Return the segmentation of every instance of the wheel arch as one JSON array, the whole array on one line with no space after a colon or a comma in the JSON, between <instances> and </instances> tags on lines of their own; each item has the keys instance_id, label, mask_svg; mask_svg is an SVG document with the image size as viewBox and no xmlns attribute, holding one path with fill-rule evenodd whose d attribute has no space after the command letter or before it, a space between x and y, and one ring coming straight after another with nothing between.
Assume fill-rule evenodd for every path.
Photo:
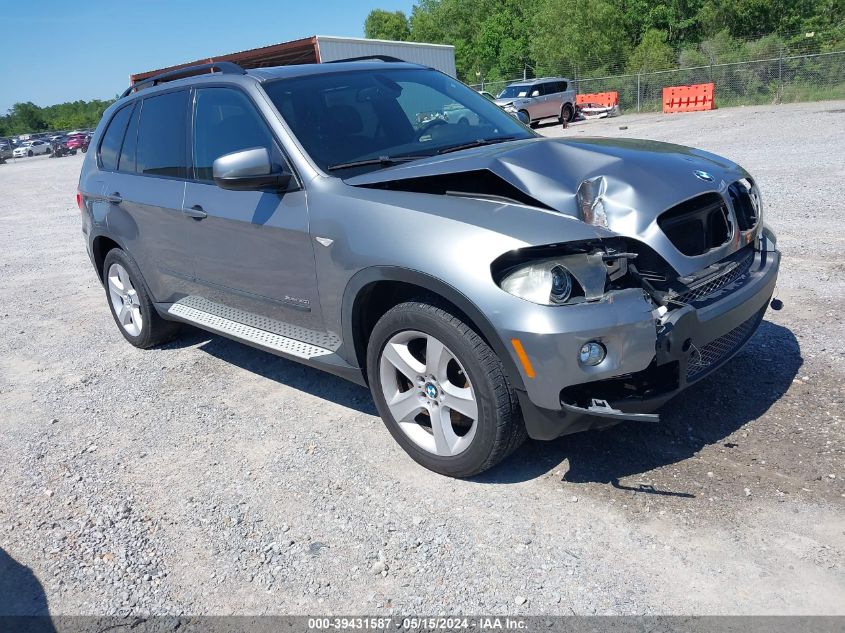
<instances>
[{"instance_id":1,"label":"wheel arch","mask_svg":"<svg viewBox=\"0 0 845 633\"><path fill-rule=\"evenodd\" d=\"M115 248L124 250L121 244L112 238L106 235L101 234L93 237L91 242L92 256L96 272L101 281L104 282L105 274L103 269L105 260L107 253Z\"/></svg>"},{"instance_id":2,"label":"wheel arch","mask_svg":"<svg viewBox=\"0 0 845 633\"><path fill-rule=\"evenodd\" d=\"M366 379L366 357L369 335L375 322L390 308L406 300L425 294L444 300L456 308L469 326L474 328L499 357L514 389L525 390L522 378L508 350L491 323L479 308L462 293L452 286L428 274L411 269L389 266L377 266L361 270L350 279L344 292L341 314L345 356L347 361L360 367ZM372 293L383 290L381 297Z\"/></svg>"}]
</instances>

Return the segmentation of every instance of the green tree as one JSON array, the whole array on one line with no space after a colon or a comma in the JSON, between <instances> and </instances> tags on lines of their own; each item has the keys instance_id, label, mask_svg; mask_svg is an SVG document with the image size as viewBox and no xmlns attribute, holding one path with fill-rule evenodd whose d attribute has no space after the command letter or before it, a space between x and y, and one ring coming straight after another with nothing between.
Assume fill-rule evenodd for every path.
<instances>
[{"instance_id":1,"label":"green tree","mask_svg":"<svg viewBox=\"0 0 845 633\"><path fill-rule=\"evenodd\" d=\"M625 36L625 19L619 4L610 0L539 0L533 22L533 36L531 40L531 53L537 64L537 74L564 74L575 78L588 74L611 73L623 67L630 44Z\"/></svg>"},{"instance_id":2,"label":"green tree","mask_svg":"<svg viewBox=\"0 0 845 633\"><path fill-rule=\"evenodd\" d=\"M625 70L638 71L670 68L678 60L682 66L706 66L763 56L777 57L780 49L795 53L842 50L845 46L845 0L417 0L407 21L410 40L454 45L458 77L475 84L479 73L484 80L513 79L527 69L531 75L560 74L576 78L619 74ZM391 18L395 28L382 25L394 14L378 9L369 16L365 31L383 37L398 37L390 29L404 32L401 19Z\"/></svg>"},{"instance_id":3,"label":"green tree","mask_svg":"<svg viewBox=\"0 0 845 633\"><path fill-rule=\"evenodd\" d=\"M666 41L666 32L650 28L628 58L627 67L628 72L638 73L670 69L676 66L675 52Z\"/></svg>"},{"instance_id":4,"label":"green tree","mask_svg":"<svg viewBox=\"0 0 845 633\"><path fill-rule=\"evenodd\" d=\"M105 110L113 101L103 100L81 101L58 104L42 108L30 102L14 104L7 114L0 117L0 136L4 136L50 130L67 130L75 128L88 128L96 126Z\"/></svg>"},{"instance_id":5,"label":"green tree","mask_svg":"<svg viewBox=\"0 0 845 633\"><path fill-rule=\"evenodd\" d=\"M15 103L10 110L9 115L14 133L19 133L29 131L37 132L48 130L48 125L41 108L30 102L24 103Z\"/></svg>"},{"instance_id":6,"label":"green tree","mask_svg":"<svg viewBox=\"0 0 845 633\"><path fill-rule=\"evenodd\" d=\"M364 27L365 37L371 39L379 39L399 41L404 41L409 39L410 35L410 28L407 16L401 11L390 12L380 9L374 9L367 16Z\"/></svg>"},{"instance_id":7,"label":"green tree","mask_svg":"<svg viewBox=\"0 0 845 633\"><path fill-rule=\"evenodd\" d=\"M622 10L624 14L628 38L633 43L638 43L649 30L656 29L664 32L666 41L673 46L677 46L683 42L696 40L700 32L700 23L698 14L705 0L622 0Z\"/></svg>"}]
</instances>

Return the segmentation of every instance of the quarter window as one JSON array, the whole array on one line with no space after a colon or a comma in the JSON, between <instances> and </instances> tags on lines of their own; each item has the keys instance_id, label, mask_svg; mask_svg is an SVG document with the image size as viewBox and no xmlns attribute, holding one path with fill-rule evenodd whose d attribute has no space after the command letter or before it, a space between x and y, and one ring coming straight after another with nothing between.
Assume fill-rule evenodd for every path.
<instances>
[{"instance_id":1,"label":"quarter window","mask_svg":"<svg viewBox=\"0 0 845 633\"><path fill-rule=\"evenodd\" d=\"M278 158L273 137L266 123L248 97L238 90L223 88L205 88L196 90L195 101L193 144L195 179L207 181L212 181L212 167L214 160L228 153L260 147L266 148L274 159Z\"/></svg>"},{"instance_id":2,"label":"quarter window","mask_svg":"<svg viewBox=\"0 0 845 633\"><path fill-rule=\"evenodd\" d=\"M150 97L143 100L138 131L136 170L140 174L183 178L187 178L188 168L186 154L187 135L186 130L188 92L183 90Z\"/></svg>"},{"instance_id":3,"label":"quarter window","mask_svg":"<svg viewBox=\"0 0 845 633\"><path fill-rule=\"evenodd\" d=\"M100 161L103 169L110 170L114 170L117 168L118 158L128 121L133 107L130 105L119 109L112 118L104 134L100 147Z\"/></svg>"},{"instance_id":4,"label":"quarter window","mask_svg":"<svg viewBox=\"0 0 845 633\"><path fill-rule=\"evenodd\" d=\"M139 102L134 108L130 119L128 125L119 158L118 165L118 170L124 172L136 172L136 161L137 139L139 120L141 106Z\"/></svg>"},{"instance_id":5,"label":"quarter window","mask_svg":"<svg viewBox=\"0 0 845 633\"><path fill-rule=\"evenodd\" d=\"M555 94L559 92L559 84L556 82L548 82L543 85L543 95L550 95Z\"/></svg>"}]
</instances>

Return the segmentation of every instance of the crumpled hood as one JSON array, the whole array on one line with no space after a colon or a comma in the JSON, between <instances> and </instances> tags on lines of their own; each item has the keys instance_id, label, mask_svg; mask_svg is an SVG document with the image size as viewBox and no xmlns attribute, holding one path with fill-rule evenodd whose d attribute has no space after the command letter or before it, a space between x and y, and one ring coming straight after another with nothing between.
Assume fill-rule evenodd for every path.
<instances>
[{"instance_id":1,"label":"crumpled hood","mask_svg":"<svg viewBox=\"0 0 845 633\"><path fill-rule=\"evenodd\" d=\"M748 175L742 168L727 159L696 149L654 141L630 139L586 138L582 139L531 139L482 147L426 159L345 179L348 185L363 186L467 172L466 193L473 193L474 172L488 170L542 205L571 216L582 218L576 195L582 182L600 177L604 178L603 198L608 212L609 227L616 232L633 236L640 234L664 211L680 202L705 192L724 191L727 185ZM712 181L702 179L695 172L705 172L712 176Z\"/></svg>"}]
</instances>

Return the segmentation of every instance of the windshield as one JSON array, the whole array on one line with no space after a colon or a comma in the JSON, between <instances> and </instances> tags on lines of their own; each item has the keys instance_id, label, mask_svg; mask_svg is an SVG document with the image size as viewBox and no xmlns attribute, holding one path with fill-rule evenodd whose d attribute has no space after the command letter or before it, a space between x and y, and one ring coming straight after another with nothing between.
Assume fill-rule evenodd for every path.
<instances>
[{"instance_id":1,"label":"windshield","mask_svg":"<svg viewBox=\"0 0 845 633\"><path fill-rule=\"evenodd\" d=\"M533 133L497 106L460 82L440 72L428 69L391 69L377 69L322 74L278 80L264 85L265 90L304 148L321 169L343 177L386 167L393 161L435 155L451 148L482 142L533 137ZM373 164L344 166L349 163L371 160Z\"/></svg>"},{"instance_id":2,"label":"windshield","mask_svg":"<svg viewBox=\"0 0 845 633\"><path fill-rule=\"evenodd\" d=\"M527 97L529 92L530 86L524 85L512 85L506 87L498 96L499 99L508 98L518 98Z\"/></svg>"}]
</instances>

